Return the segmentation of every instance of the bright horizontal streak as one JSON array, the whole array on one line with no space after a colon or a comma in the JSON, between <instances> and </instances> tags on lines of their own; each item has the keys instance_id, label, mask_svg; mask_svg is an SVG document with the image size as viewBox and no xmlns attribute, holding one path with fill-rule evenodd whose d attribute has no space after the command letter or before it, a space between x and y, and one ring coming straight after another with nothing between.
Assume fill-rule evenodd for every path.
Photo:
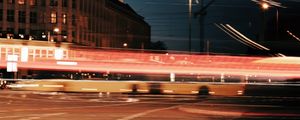
<instances>
[{"instance_id":1,"label":"bright horizontal streak","mask_svg":"<svg viewBox=\"0 0 300 120\"><path fill-rule=\"evenodd\" d=\"M99 89L93 88L81 88L81 90L88 91L97 91Z\"/></svg>"},{"instance_id":2,"label":"bright horizontal streak","mask_svg":"<svg viewBox=\"0 0 300 120\"><path fill-rule=\"evenodd\" d=\"M8 85L8 87L13 88L17 88L30 87L39 87L39 84L11 84L13 85Z\"/></svg>"},{"instance_id":3,"label":"bright horizontal streak","mask_svg":"<svg viewBox=\"0 0 300 120\"><path fill-rule=\"evenodd\" d=\"M65 86L63 85L43 85L43 87L56 88L61 88Z\"/></svg>"},{"instance_id":4,"label":"bright horizontal streak","mask_svg":"<svg viewBox=\"0 0 300 120\"><path fill-rule=\"evenodd\" d=\"M200 93L198 92L200 91L191 91L191 93L196 94Z\"/></svg>"},{"instance_id":5,"label":"bright horizontal streak","mask_svg":"<svg viewBox=\"0 0 300 120\"><path fill-rule=\"evenodd\" d=\"M133 90L127 89L120 89L121 92L131 92Z\"/></svg>"},{"instance_id":6,"label":"bright horizontal streak","mask_svg":"<svg viewBox=\"0 0 300 120\"><path fill-rule=\"evenodd\" d=\"M62 61L58 61L57 64L60 65L74 66L78 65L78 63L76 62L68 62Z\"/></svg>"},{"instance_id":7,"label":"bright horizontal streak","mask_svg":"<svg viewBox=\"0 0 300 120\"><path fill-rule=\"evenodd\" d=\"M149 90L138 89L137 91L140 92L149 92Z\"/></svg>"},{"instance_id":8,"label":"bright horizontal streak","mask_svg":"<svg viewBox=\"0 0 300 120\"><path fill-rule=\"evenodd\" d=\"M300 58L298 57L271 57L273 58L268 58L255 61L253 62L256 63L261 63L276 64L291 64L298 65L296 64L300 65Z\"/></svg>"},{"instance_id":9,"label":"bright horizontal streak","mask_svg":"<svg viewBox=\"0 0 300 120\"><path fill-rule=\"evenodd\" d=\"M172 90L165 90L162 92L167 93L174 93L174 91Z\"/></svg>"},{"instance_id":10,"label":"bright horizontal streak","mask_svg":"<svg viewBox=\"0 0 300 120\"><path fill-rule=\"evenodd\" d=\"M242 95L244 93L242 92L244 91L241 90L237 91L238 96L239 95Z\"/></svg>"}]
</instances>

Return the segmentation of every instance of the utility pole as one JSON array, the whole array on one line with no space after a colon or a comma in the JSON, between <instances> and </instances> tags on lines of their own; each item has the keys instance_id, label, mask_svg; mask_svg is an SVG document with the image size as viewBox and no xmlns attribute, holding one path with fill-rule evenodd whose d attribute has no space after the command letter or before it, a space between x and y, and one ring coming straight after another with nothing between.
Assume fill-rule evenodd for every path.
<instances>
[{"instance_id":1,"label":"utility pole","mask_svg":"<svg viewBox=\"0 0 300 120\"><path fill-rule=\"evenodd\" d=\"M204 4L204 0L201 0L199 4L200 6L200 10L195 13L194 15L197 17L199 16L200 32L200 52L205 52L209 53L209 41L207 40L205 40L205 29L204 31L205 27L204 24L205 20L205 16L207 12L206 11L207 8L215 2L215 0L213 0L209 1L205 6Z\"/></svg>"}]
</instances>

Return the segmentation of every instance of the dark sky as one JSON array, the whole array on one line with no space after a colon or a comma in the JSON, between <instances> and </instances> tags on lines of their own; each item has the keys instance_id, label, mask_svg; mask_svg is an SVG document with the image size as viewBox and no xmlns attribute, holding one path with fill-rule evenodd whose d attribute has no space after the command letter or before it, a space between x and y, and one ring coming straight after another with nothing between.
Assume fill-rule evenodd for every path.
<instances>
[{"instance_id":1,"label":"dark sky","mask_svg":"<svg viewBox=\"0 0 300 120\"><path fill-rule=\"evenodd\" d=\"M210 41L210 51L218 53L246 53L249 49L247 46L235 40L216 27L215 24L221 24L219 23L229 24L251 39L257 41L260 35L263 13L258 4L255 3L250 0L216 0L207 10L207 14L205 15L204 30L204 39L205 39ZM150 24L152 31L152 41L164 41L170 50L181 50L188 51L188 0L125 0L125 2L135 9L137 13L145 17L145 20ZM300 35L299 24L297 21L300 21L300 0L276 0L288 8L278 8L279 14L279 28L282 30L280 34L286 37L281 37L281 40L290 39L291 44L295 44L300 46L300 42L287 36L286 30L291 29L295 35ZM273 7L266 11L265 12L266 31L265 32L268 40L274 39L274 25L276 18L276 8ZM192 51L200 51L199 28L199 24L198 19L193 17L192 20ZM193 5L193 13L199 10L199 5L194 0ZM205 4L211 0L204 0ZM268 45L272 48L275 45ZM267 46L269 42L265 42Z\"/></svg>"}]
</instances>

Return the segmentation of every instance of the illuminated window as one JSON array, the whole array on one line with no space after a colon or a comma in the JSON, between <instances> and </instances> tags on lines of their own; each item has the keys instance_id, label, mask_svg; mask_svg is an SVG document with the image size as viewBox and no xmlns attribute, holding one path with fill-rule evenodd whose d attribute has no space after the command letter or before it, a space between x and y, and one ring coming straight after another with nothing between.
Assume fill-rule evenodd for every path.
<instances>
[{"instance_id":1,"label":"illuminated window","mask_svg":"<svg viewBox=\"0 0 300 120\"><path fill-rule=\"evenodd\" d=\"M18 4L23 5L25 4L25 0L18 0Z\"/></svg>"},{"instance_id":2,"label":"illuminated window","mask_svg":"<svg viewBox=\"0 0 300 120\"><path fill-rule=\"evenodd\" d=\"M67 24L67 14L63 14L62 17L63 15L63 24Z\"/></svg>"},{"instance_id":3,"label":"illuminated window","mask_svg":"<svg viewBox=\"0 0 300 120\"><path fill-rule=\"evenodd\" d=\"M37 1L35 0L30 0L29 3L32 7L33 6L37 5Z\"/></svg>"},{"instance_id":4,"label":"illuminated window","mask_svg":"<svg viewBox=\"0 0 300 120\"><path fill-rule=\"evenodd\" d=\"M55 12L51 13L51 23L57 23L57 14L58 13Z\"/></svg>"}]
</instances>

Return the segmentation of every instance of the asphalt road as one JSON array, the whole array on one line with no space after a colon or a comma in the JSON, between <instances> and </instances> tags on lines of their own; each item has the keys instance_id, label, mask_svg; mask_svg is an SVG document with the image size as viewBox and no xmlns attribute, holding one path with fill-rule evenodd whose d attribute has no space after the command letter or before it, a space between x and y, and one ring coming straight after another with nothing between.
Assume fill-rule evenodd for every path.
<instances>
[{"instance_id":1,"label":"asphalt road","mask_svg":"<svg viewBox=\"0 0 300 120\"><path fill-rule=\"evenodd\" d=\"M0 120L71 120L69 119L76 120L220 120L242 120L247 119L251 120L256 119L286 119L293 119L297 120L300 119L300 97L269 97L259 96L255 97L251 96L239 96L233 97L211 96L181 95L154 95L142 94L138 95L97 93L70 93L48 92L15 91L2 90L0 92Z\"/></svg>"}]
</instances>

